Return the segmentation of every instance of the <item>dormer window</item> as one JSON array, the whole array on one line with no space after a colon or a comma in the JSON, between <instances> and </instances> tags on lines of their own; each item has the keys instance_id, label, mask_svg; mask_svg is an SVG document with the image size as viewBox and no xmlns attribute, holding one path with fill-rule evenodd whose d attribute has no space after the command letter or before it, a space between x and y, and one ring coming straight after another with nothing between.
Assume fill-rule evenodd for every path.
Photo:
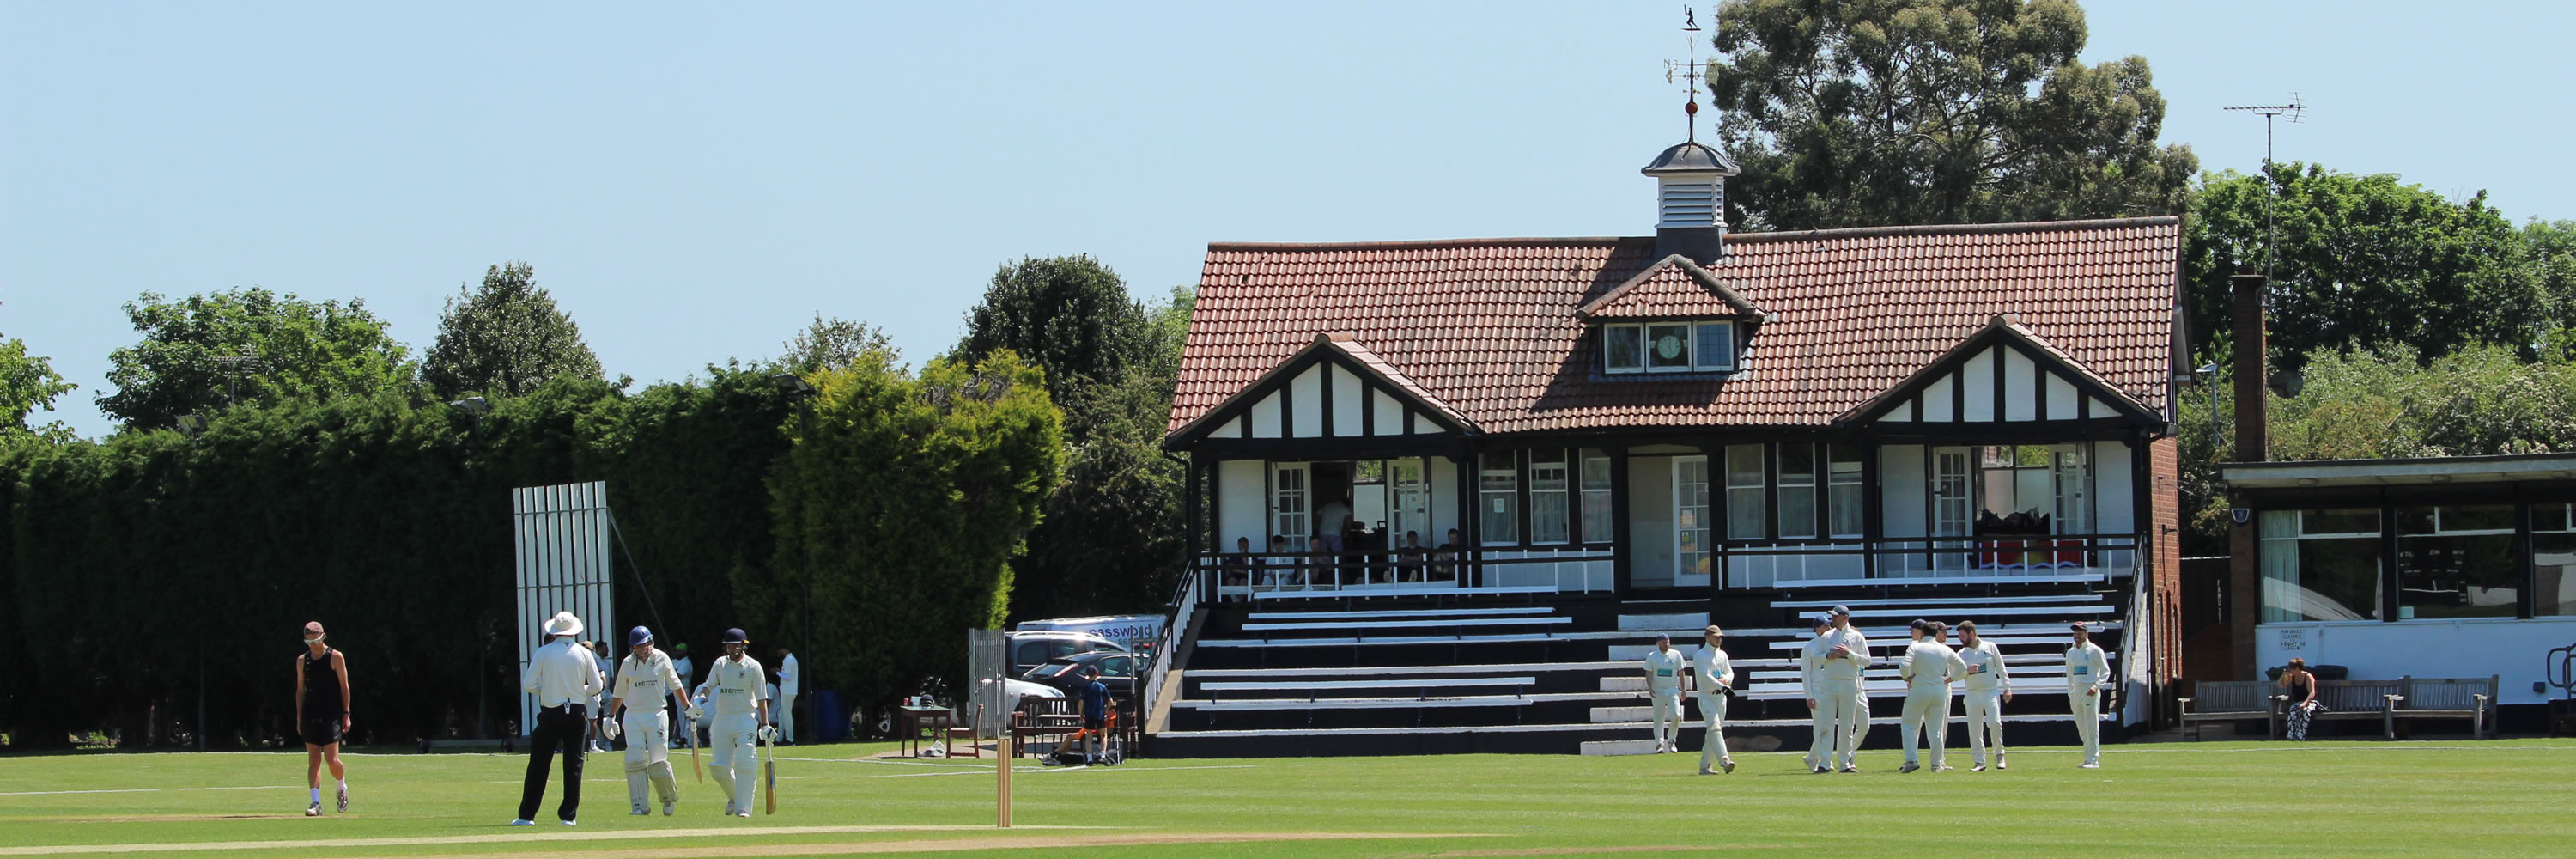
<instances>
[{"instance_id":1,"label":"dormer window","mask_svg":"<svg viewBox=\"0 0 2576 859\"><path fill-rule=\"evenodd\" d=\"M1604 371L1611 374L1693 372L1727 372L1735 370L1735 324L1727 321L1678 321L1603 325Z\"/></svg>"}]
</instances>

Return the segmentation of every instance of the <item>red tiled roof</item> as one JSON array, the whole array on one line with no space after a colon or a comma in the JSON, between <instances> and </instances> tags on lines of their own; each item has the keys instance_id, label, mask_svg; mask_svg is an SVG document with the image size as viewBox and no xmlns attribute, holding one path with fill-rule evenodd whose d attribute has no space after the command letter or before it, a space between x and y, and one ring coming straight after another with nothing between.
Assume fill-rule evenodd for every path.
<instances>
[{"instance_id":1,"label":"red tiled roof","mask_svg":"<svg viewBox=\"0 0 2576 859\"><path fill-rule=\"evenodd\" d=\"M1761 309L1721 282L1712 273L1679 254L1668 256L1616 287L1585 302L1575 313L1589 321L1656 318L1760 316Z\"/></svg>"},{"instance_id":2,"label":"red tiled roof","mask_svg":"<svg viewBox=\"0 0 2576 859\"><path fill-rule=\"evenodd\" d=\"M1739 371L1724 377L1601 376L1590 354L1577 354L1586 327L1575 312L1659 263L1652 238L1536 238L1333 244L1211 243L1206 259L1167 428L1177 430L1329 332L1344 332L1387 367L1489 433L1633 426L1822 426L1901 382L2002 314L2012 314L2027 332L2150 409L2162 412L2169 376L2181 237L2178 217L2024 224L1901 227L1729 235L1727 257L1707 269L1717 280L1771 315L1750 340Z\"/></svg>"}]
</instances>

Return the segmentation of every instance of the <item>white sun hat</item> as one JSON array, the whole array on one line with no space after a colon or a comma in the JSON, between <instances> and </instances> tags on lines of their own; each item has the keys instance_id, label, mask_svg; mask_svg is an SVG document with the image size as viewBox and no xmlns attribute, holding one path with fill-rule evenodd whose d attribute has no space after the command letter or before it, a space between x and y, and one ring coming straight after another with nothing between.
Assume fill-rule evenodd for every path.
<instances>
[{"instance_id":1,"label":"white sun hat","mask_svg":"<svg viewBox=\"0 0 2576 859\"><path fill-rule=\"evenodd\" d=\"M546 624L546 633L550 636L571 636L580 634L584 628L582 622L569 611L560 611Z\"/></svg>"}]
</instances>

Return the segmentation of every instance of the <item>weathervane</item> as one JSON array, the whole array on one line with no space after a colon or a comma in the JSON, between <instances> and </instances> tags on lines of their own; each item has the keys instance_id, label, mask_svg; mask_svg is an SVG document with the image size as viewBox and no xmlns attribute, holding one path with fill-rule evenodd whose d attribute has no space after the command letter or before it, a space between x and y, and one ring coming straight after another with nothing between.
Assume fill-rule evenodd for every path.
<instances>
[{"instance_id":1,"label":"weathervane","mask_svg":"<svg viewBox=\"0 0 2576 859\"><path fill-rule=\"evenodd\" d=\"M1698 84L1704 76L1700 65L1696 59L1696 47L1701 29L1696 23L1694 10L1686 4L1684 8L1686 41L1689 59L1683 61L1665 60L1667 83L1680 79L1686 85L1686 138L1695 143Z\"/></svg>"}]
</instances>

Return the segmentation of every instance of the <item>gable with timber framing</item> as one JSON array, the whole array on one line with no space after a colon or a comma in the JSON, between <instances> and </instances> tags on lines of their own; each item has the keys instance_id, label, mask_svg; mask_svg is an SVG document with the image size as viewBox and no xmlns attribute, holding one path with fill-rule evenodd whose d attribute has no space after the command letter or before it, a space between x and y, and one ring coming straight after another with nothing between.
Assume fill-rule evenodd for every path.
<instances>
[{"instance_id":1,"label":"gable with timber framing","mask_svg":"<svg viewBox=\"0 0 2576 859\"><path fill-rule=\"evenodd\" d=\"M1835 423L1944 424L2162 422L2162 416L2142 403L2137 396L2121 391L2011 317L1997 316L1985 327L1906 380L1839 417Z\"/></svg>"},{"instance_id":2,"label":"gable with timber framing","mask_svg":"<svg viewBox=\"0 0 2576 859\"><path fill-rule=\"evenodd\" d=\"M1450 405L1430 394L1346 333L1318 335L1311 345L1283 361L1203 415L1166 436L1166 449L1183 449L1203 441L1269 439L1367 439L1398 444L1452 439L1478 431Z\"/></svg>"}]
</instances>

